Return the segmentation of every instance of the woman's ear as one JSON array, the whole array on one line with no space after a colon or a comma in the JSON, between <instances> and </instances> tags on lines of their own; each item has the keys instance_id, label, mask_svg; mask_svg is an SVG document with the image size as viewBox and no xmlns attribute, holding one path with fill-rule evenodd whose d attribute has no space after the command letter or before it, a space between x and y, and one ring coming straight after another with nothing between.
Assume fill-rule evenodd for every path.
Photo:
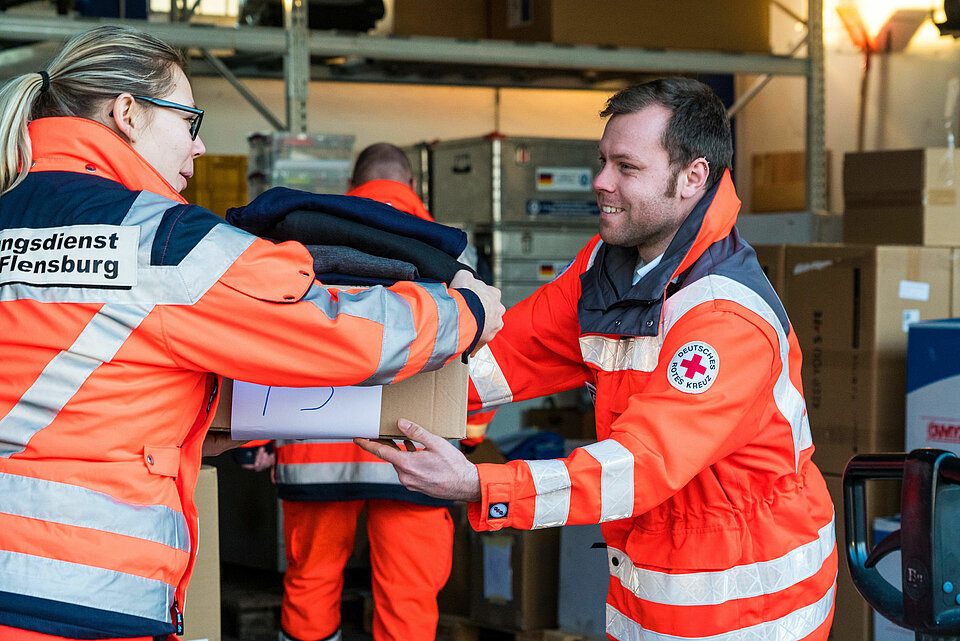
<instances>
[{"instance_id":1,"label":"woman's ear","mask_svg":"<svg viewBox=\"0 0 960 641\"><path fill-rule=\"evenodd\" d=\"M141 109L131 94L126 93L122 93L112 102L109 114L109 125L128 139L131 144L135 142L140 130Z\"/></svg>"}]
</instances>

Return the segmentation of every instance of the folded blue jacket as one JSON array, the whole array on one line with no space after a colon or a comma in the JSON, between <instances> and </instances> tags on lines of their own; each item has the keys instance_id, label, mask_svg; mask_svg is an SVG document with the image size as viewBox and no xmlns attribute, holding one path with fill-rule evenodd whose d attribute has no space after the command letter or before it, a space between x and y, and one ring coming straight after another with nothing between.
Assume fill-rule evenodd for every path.
<instances>
[{"instance_id":1,"label":"folded blue jacket","mask_svg":"<svg viewBox=\"0 0 960 641\"><path fill-rule=\"evenodd\" d=\"M463 231L408 215L398 215L398 210L390 206L370 199L353 196L318 194L282 187L276 187L266 191L244 207L231 208L226 211L226 220L235 226L257 235L262 235L291 212L298 210L317 211L360 223L376 229L419 240L440 250L455 258L460 256L467 244L467 236Z\"/></svg>"}]
</instances>

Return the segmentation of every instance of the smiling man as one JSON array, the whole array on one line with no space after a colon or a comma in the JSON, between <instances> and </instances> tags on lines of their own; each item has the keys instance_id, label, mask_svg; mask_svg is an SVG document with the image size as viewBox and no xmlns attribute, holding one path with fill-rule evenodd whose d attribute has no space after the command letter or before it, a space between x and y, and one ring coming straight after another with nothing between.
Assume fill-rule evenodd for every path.
<instances>
[{"instance_id":1,"label":"smiling man","mask_svg":"<svg viewBox=\"0 0 960 641\"><path fill-rule=\"evenodd\" d=\"M421 452L402 452L368 440L362 446L394 464L404 485L427 494L468 501L471 524L479 530L602 523L611 576L606 613L607 636L620 640L826 640L832 619L837 566L833 507L822 477L811 461L813 446L802 393L799 346L783 308L749 247L733 228L740 205L729 173L733 146L725 108L709 88L693 79L667 78L624 90L611 97L601 115L609 118L599 145L601 168L593 183L600 209L599 234L577 256L567 271L506 313L503 331L471 361L471 410L476 411L586 385L595 392L597 442L574 450L566 459L471 465L447 442L401 420L403 432L427 447Z\"/></svg>"}]
</instances>

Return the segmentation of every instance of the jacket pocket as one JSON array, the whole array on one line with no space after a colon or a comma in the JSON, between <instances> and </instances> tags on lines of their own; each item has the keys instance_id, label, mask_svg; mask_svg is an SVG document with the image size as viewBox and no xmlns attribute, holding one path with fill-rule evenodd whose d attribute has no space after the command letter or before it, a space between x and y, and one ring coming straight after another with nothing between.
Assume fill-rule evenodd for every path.
<instances>
[{"instance_id":1,"label":"jacket pocket","mask_svg":"<svg viewBox=\"0 0 960 641\"><path fill-rule=\"evenodd\" d=\"M625 552L635 564L645 567L684 570L720 570L729 568L737 564L742 556L743 528L735 523L705 526L699 527L677 527L654 531L634 527L628 537Z\"/></svg>"},{"instance_id":2,"label":"jacket pocket","mask_svg":"<svg viewBox=\"0 0 960 641\"><path fill-rule=\"evenodd\" d=\"M148 472L152 474L171 477L175 478L179 471L181 451L179 447L173 446L156 446L146 445L143 451L143 460Z\"/></svg>"}]
</instances>

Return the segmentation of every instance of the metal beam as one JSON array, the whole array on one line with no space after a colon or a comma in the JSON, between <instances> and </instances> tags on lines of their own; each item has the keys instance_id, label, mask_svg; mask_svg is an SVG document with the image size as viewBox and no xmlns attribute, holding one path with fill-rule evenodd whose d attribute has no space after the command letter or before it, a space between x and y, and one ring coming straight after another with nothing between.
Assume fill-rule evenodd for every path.
<instances>
[{"instance_id":1,"label":"metal beam","mask_svg":"<svg viewBox=\"0 0 960 641\"><path fill-rule=\"evenodd\" d=\"M201 49L201 52L207 62L235 88L267 121L273 127L278 131L285 131L285 126L233 73L220 59L213 55L206 49Z\"/></svg>"},{"instance_id":2,"label":"metal beam","mask_svg":"<svg viewBox=\"0 0 960 641\"><path fill-rule=\"evenodd\" d=\"M284 60L284 72L285 78L287 130L297 134L305 134L307 129L307 112L306 105L308 96L310 76L310 55L306 46L309 38L308 19L308 6L306 0L283 0L284 14L284 23L287 39Z\"/></svg>"},{"instance_id":3,"label":"metal beam","mask_svg":"<svg viewBox=\"0 0 960 641\"><path fill-rule=\"evenodd\" d=\"M674 51L585 46L563 46L544 43L522 43L482 40L472 41L422 37L411 38L340 34L316 31L308 33L307 48L310 54L321 56L356 56L361 58L501 66L581 70L655 71L659 73L767 73L801 76L808 74L806 61L775 55L702 51ZM1 15L0 20L0 39L24 41L45 40L64 40L77 33L106 22L121 22L154 35L175 46L284 54L289 46L285 29L272 27L219 27L189 24L47 18Z\"/></svg>"},{"instance_id":4,"label":"metal beam","mask_svg":"<svg viewBox=\"0 0 960 641\"><path fill-rule=\"evenodd\" d=\"M806 89L806 197L808 210L814 213L824 213L828 211L828 204L825 197L826 176L825 171L825 81L823 35L823 0L808 0L808 55L804 61L808 66Z\"/></svg>"}]
</instances>

